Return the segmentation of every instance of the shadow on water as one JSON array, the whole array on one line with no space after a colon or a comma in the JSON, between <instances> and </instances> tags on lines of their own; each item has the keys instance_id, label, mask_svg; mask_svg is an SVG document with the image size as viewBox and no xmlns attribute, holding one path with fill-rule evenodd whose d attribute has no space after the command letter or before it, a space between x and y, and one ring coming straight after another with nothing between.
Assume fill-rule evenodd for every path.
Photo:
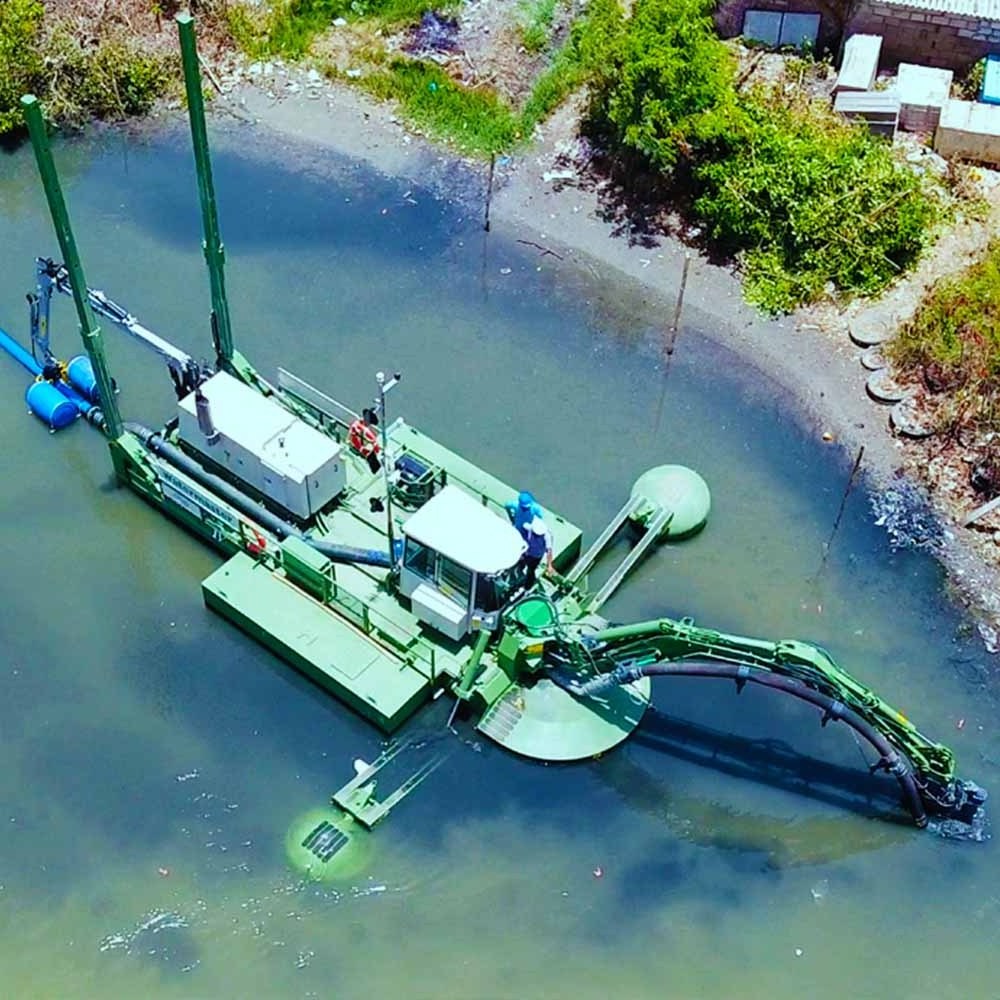
<instances>
[{"instance_id":1,"label":"shadow on water","mask_svg":"<svg viewBox=\"0 0 1000 1000\"><path fill-rule=\"evenodd\" d=\"M879 819L861 819L857 816L813 817L794 819L751 813L712 801L707 797L673 794L667 783L636 762L631 754L623 752L604 761L593 773L611 788L632 808L657 820L675 837L699 845L763 856L766 867L776 869L819 864L904 842L914 835L913 825Z\"/></svg>"},{"instance_id":2,"label":"shadow on water","mask_svg":"<svg viewBox=\"0 0 1000 1000\"><path fill-rule=\"evenodd\" d=\"M420 191L420 199L403 197L410 192L401 183L359 169L357 164L333 152L324 155L322 171L298 172L276 164L258 162L238 136L221 129L213 135L213 173L225 182L217 188L220 223L228 246L239 247L240 252L273 254L278 249L308 247L311 254L326 246L347 257L368 256L373 252L394 256L438 257L450 242L449 217L440 202ZM200 224L195 175L190 150L179 131L171 130L156 141L156 156L143 161L141 187L130 194L129 221L169 246L188 251ZM116 193L108 194L99 179L95 189L86 193L87 201L97 198L102 204L112 205L121 198ZM358 225L359 215L370 218L370 225ZM295 199L284 196L289 188L295 188ZM177 177L190 178L190 184L178 183Z\"/></svg>"},{"instance_id":3,"label":"shadow on water","mask_svg":"<svg viewBox=\"0 0 1000 1000\"><path fill-rule=\"evenodd\" d=\"M911 821L898 807L898 784L890 778L822 760L797 751L787 742L777 739L752 739L670 716L653 709L648 712L633 739L638 744L668 756L687 761L708 769L815 800L871 818L908 825Z\"/></svg>"}]
</instances>

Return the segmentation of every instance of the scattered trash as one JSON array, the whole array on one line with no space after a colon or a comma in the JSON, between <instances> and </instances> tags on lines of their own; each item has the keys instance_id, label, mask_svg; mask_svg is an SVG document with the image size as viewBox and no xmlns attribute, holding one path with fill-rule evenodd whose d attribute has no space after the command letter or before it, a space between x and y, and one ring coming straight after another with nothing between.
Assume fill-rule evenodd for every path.
<instances>
[{"instance_id":1,"label":"scattered trash","mask_svg":"<svg viewBox=\"0 0 1000 1000\"><path fill-rule=\"evenodd\" d=\"M164 878L169 877L170 873L170 869L162 866L157 869L157 871L160 877Z\"/></svg>"},{"instance_id":2,"label":"scattered trash","mask_svg":"<svg viewBox=\"0 0 1000 1000\"><path fill-rule=\"evenodd\" d=\"M802 957L804 953L802 948L797 947L795 950L795 956L798 957Z\"/></svg>"},{"instance_id":3,"label":"scattered trash","mask_svg":"<svg viewBox=\"0 0 1000 1000\"><path fill-rule=\"evenodd\" d=\"M576 175L575 171L566 169L560 170L543 171L542 178L543 182L550 183L548 182L571 180L575 179Z\"/></svg>"},{"instance_id":4,"label":"scattered trash","mask_svg":"<svg viewBox=\"0 0 1000 1000\"><path fill-rule=\"evenodd\" d=\"M332 25L336 27L342 27L347 25L346 19L342 17L337 17L332 21Z\"/></svg>"},{"instance_id":5,"label":"scattered trash","mask_svg":"<svg viewBox=\"0 0 1000 1000\"><path fill-rule=\"evenodd\" d=\"M512 269L509 267L501 267L499 273L502 275L508 275L512 273Z\"/></svg>"},{"instance_id":6,"label":"scattered trash","mask_svg":"<svg viewBox=\"0 0 1000 1000\"><path fill-rule=\"evenodd\" d=\"M829 443L834 441L835 437L832 432L826 431L822 433L822 441Z\"/></svg>"},{"instance_id":7,"label":"scattered trash","mask_svg":"<svg viewBox=\"0 0 1000 1000\"><path fill-rule=\"evenodd\" d=\"M423 15L419 24L414 30L410 39L403 48L410 53L445 52L452 52L457 49L459 28L457 19L445 16L434 11L427 11Z\"/></svg>"},{"instance_id":8,"label":"scattered trash","mask_svg":"<svg viewBox=\"0 0 1000 1000\"><path fill-rule=\"evenodd\" d=\"M602 867L598 866L592 870L592 874L595 879L599 879L603 877L604 871Z\"/></svg>"},{"instance_id":9,"label":"scattered trash","mask_svg":"<svg viewBox=\"0 0 1000 1000\"><path fill-rule=\"evenodd\" d=\"M964 727L966 722L965 718L959 718L956 723L956 729L960 730L964 729Z\"/></svg>"},{"instance_id":10,"label":"scattered trash","mask_svg":"<svg viewBox=\"0 0 1000 1000\"><path fill-rule=\"evenodd\" d=\"M829 888L829 884L827 879L820 879L810 890L810 894L815 902L820 903L827 896Z\"/></svg>"},{"instance_id":11,"label":"scattered trash","mask_svg":"<svg viewBox=\"0 0 1000 1000\"><path fill-rule=\"evenodd\" d=\"M986 650L992 654L997 653L1000 648L1000 632L996 629L984 623L980 623L977 627L979 633L985 645Z\"/></svg>"}]
</instances>

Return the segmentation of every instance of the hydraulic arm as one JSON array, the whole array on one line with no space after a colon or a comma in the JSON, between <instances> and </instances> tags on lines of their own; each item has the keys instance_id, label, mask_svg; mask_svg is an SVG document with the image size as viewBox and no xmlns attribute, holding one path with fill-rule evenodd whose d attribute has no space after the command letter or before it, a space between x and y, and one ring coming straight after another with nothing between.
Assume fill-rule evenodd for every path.
<instances>
[{"instance_id":1,"label":"hydraulic arm","mask_svg":"<svg viewBox=\"0 0 1000 1000\"><path fill-rule=\"evenodd\" d=\"M94 313L101 315L159 354L166 361L179 398L194 390L203 378L200 366L187 353L166 341L140 323L129 311L99 290L87 288L85 292L87 302ZM47 258L38 257L36 261L36 294L29 297L32 345L33 351L38 347L47 361L50 355L48 331L51 299L53 290L72 297L73 290L67 268Z\"/></svg>"},{"instance_id":2,"label":"hydraulic arm","mask_svg":"<svg viewBox=\"0 0 1000 1000\"><path fill-rule=\"evenodd\" d=\"M890 770L900 782L907 804L919 826L927 822L927 813L970 822L987 795L979 786L956 779L954 755L950 749L927 738L901 713L837 665L828 652L811 643L793 640L769 641L726 634L696 626L690 619L676 620L666 618L578 635L565 628L547 647L545 658L553 680L579 697L593 697L617 685L627 684L644 676L697 676L734 679L739 691L749 682L790 693L823 709L822 724L835 720L846 722L869 741L880 755L872 770Z\"/></svg>"}]
</instances>

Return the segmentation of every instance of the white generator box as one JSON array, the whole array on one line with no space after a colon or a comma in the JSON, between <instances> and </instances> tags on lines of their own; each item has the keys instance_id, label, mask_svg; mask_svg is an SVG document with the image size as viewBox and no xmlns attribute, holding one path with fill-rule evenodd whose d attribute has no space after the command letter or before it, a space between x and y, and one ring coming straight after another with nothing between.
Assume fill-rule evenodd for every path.
<instances>
[{"instance_id":1,"label":"white generator box","mask_svg":"<svg viewBox=\"0 0 1000 1000\"><path fill-rule=\"evenodd\" d=\"M199 387L207 400L212 423L217 433L211 441L203 432L197 416L196 393L190 393L178 403L180 440L190 449L205 456L218 466L304 521L322 508L346 487L346 474L341 445L297 418L276 402L265 397L229 374L220 371Z\"/></svg>"}]
</instances>

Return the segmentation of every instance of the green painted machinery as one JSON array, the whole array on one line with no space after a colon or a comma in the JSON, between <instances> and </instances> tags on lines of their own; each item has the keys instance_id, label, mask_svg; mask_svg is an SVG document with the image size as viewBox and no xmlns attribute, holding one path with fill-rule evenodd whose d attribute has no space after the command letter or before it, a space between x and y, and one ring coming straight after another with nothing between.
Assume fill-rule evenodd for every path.
<instances>
[{"instance_id":1,"label":"green painted machinery","mask_svg":"<svg viewBox=\"0 0 1000 1000\"><path fill-rule=\"evenodd\" d=\"M534 578L523 561L525 541L507 511L520 500L515 490L402 420L388 420L385 395L401 378L377 373L374 404L355 410L284 370L270 383L235 348L229 316L192 20L178 17L211 290L210 328L217 360L206 369L137 323L125 309L87 288L37 102L26 96L24 109L65 266L45 260L39 293L72 292L98 389L100 411L93 421L106 434L118 480L227 557L201 584L206 603L390 735L443 692L454 699L449 726L460 712L496 743L525 757L557 762L594 758L620 744L642 723L654 676L695 676L758 684L818 706L823 723L842 721L875 747L877 768L894 774L915 823L925 826L930 815L968 824L980 813L986 792L955 777L953 756L809 642L744 639L669 619L611 628L599 611L632 570L663 539L681 539L700 530L709 516L710 494L701 476L681 466L659 466L640 477L622 508L584 552L581 529L531 500L551 533L553 572ZM319 877L362 863L366 853L353 840L432 774L441 757L434 754L381 788L407 757L405 740L392 739L375 762L356 761L356 775L334 795L332 807L303 816L289 831L289 856L295 866ZM178 415L157 431L122 419L117 406L92 307L165 356L178 396ZM588 589L588 575L622 531L635 538L629 552L596 592Z\"/></svg>"}]
</instances>

